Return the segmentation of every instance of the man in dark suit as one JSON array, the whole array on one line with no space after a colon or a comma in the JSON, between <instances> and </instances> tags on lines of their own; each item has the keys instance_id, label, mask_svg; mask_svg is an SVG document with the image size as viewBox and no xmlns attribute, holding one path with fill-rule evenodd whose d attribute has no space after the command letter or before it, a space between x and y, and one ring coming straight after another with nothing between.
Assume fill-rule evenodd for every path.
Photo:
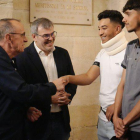
<instances>
[{"instance_id":1,"label":"man in dark suit","mask_svg":"<svg viewBox=\"0 0 140 140\"><path fill-rule=\"evenodd\" d=\"M57 33L54 29L53 23L48 19L44 18L39 18L32 23L31 29L32 35L34 42L31 43L29 47L26 48L24 52L16 57L16 62L18 71L23 78L24 78L26 82L31 84L51 82L59 77L66 75L74 75L74 73L72 65L69 54L68 53L65 49L55 46L54 45L55 38ZM56 94L52 96L52 104L49 106L45 108L41 106L40 107L40 103L35 102L29 105L32 107L36 107L37 109L41 110L42 114L42 115L38 120L34 122L28 121L27 126L28 130L29 140L68 140L70 133L71 128L70 127L70 121L68 108L68 104L72 99L76 92L76 87L77 86L70 84L65 87L65 92L56 92ZM59 100L56 99L56 97L59 97ZM34 117L33 120L37 120ZM70 93L70 98L68 93Z\"/></svg>"},{"instance_id":2,"label":"man in dark suit","mask_svg":"<svg viewBox=\"0 0 140 140\"><path fill-rule=\"evenodd\" d=\"M51 103L51 94L55 94L56 92L56 88L57 86L57 90L61 90L64 88L63 83L63 81L59 79L54 81L51 83L45 83L33 85L34 84L26 84L24 80L21 77L16 71L15 69L15 65L11 59L21 52L25 51L24 50L24 45L27 41L27 38L25 37L25 33L23 25L21 24L19 20L13 19L1 19L0 22L0 140L24 140L24 129L25 108L24 104L25 105L36 102L45 108Z\"/></svg>"}]
</instances>

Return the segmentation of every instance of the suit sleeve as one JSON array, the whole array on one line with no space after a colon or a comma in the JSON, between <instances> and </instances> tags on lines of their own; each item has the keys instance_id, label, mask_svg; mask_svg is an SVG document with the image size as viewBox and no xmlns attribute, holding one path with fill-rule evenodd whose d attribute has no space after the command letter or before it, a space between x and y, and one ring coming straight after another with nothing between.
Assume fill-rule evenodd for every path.
<instances>
[{"instance_id":1,"label":"suit sleeve","mask_svg":"<svg viewBox=\"0 0 140 140\"><path fill-rule=\"evenodd\" d=\"M55 93L56 92L56 88L54 84L53 83L41 84L36 84L34 85L25 83L25 82L22 78L15 70L11 64L11 62L9 58L3 55L3 53L0 53L0 88L2 92L3 93L11 99L18 102L23 103L29 103L38 101L41 105L42 104L46 105L46 102L51 102L51 93Z\"/></svg>"},{"instance_id":2,"label":"suit sleeve","mask_svg":"<svg viewBox=\"0 0 140 140\"><path fill-rule=\"evenodd\" d=\"M69 98L72 100L74 96L76 93L77 85L72 84L68 84L65 89L67 93L70 93L71 95ZM68 52L66 50L67 61L67 65L68 63L67 68L67 75L75 75L72 64L70 57Z\"/></svg>"}]
</instances>

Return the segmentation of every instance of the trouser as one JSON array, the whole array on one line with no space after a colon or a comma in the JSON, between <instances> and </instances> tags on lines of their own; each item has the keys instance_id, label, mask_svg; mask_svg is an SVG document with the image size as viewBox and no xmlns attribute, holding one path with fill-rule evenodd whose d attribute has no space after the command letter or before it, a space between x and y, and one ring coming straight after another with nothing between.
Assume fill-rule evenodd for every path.
<instances>
[{"instance_id":1,"label":"trouser","mask_svg":"<svg viewBox=\"0 0 140 140\"><path fill-rule=\"evenodd\" d=\"M100 118L99 116L98 125L98 140L118 140L115 136L114 126L112 122L110 121L111 122L106 122L101 119Z\"/></svg>"},{"instance_id":2,"label":"trouser","mask_svg":"<svg viewBox=\"0 0 140 140\"><path fill-rule=\"evenodd\" d=\"M140 140L140 132L129 131L128 134L128 140Z\"/></svg>"},{"instance_id":3,"label":"trouser","mask_svg":"<svg viewBox=\"0 0 140 140\"><path fill-rule=\"evenodd\" d=\"M47 136L44 136L48 138L45 140L68 140L70 136L70 132L68 132L65 130L63 116L62 112L58 112L60 113L51 113L51 118L49 124L49 132L47 132Z\"/></svg>"},{"instance_id":4,"label":"trouser","mask_svg":"<svg viewBox=\"0 0 140 140\"><path fill-rule=\"evenodd\" d=\"M116 136L115 136L110 139L112 140L118 140L120 139L116 138Z\"/></svg>"}]
</instances>

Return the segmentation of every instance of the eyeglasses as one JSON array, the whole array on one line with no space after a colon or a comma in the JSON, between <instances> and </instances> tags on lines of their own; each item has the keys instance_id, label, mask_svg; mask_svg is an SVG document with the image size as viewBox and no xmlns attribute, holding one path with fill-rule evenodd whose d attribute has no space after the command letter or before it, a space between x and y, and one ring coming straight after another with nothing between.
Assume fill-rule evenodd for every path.
<instances>
[{"instance_id":1,"label":"eyeglasses","mask_svg":"<svg viewBox=\"0 0 140 140\"><path fill-rule=\"evenodd\" d=\"M23 33L8 33L11 34L18 34L22 36L23 37L25 37L25 32Z\"/></svg>"},{"instance_id":2,"label":"eyeglasses","mask_svg":"<svg viewBox=\"0 0 140 140\"><path fill-rule=\"evenodd\" d=\"M56 37L57 36L57 32L55 31L50 34L45 34L43 35L35 34L42 37L45 39L49 39L51 35L51 37Z\"/></svg>"}]
</instances>

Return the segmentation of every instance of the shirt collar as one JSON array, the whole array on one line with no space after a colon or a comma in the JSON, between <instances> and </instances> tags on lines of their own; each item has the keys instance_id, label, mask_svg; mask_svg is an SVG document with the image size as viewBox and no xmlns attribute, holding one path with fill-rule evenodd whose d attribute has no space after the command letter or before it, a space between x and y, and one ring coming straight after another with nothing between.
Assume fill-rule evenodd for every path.
<instances>
[{"instance_id":1,"label":"shirt collar","mask_svg":"<svg viewBox=\"0 0 140 140\"><path fill-rule=\"evenodd\" d=\"M135 48L140 48L139 41L139 40L138 38L135 44Z\"/></svg>"},{"instance_id":2,"label":"shirt collar","mask_svg":"<svg viewBox=\"0 0 140 140\"><path fill-rule=\"evenodd\" d=\"M38 48L35 42L34 41L34 46L38 54L41 54L43 52L44 53L39 47ZM55 52L55 45L53 49L49 54L51 54L54 50Z\"/></svg>"}]
</instances>

